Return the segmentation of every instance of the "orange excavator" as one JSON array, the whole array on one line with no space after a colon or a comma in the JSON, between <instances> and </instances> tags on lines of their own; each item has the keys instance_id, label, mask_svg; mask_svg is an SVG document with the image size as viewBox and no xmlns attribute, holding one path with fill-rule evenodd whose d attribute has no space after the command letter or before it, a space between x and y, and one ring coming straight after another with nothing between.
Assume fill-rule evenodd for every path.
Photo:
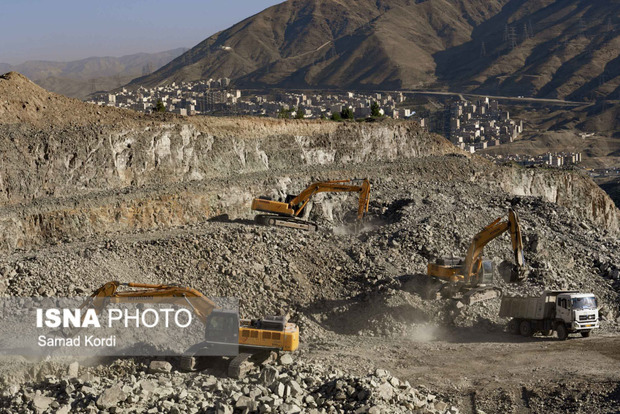
<instances>
[{"instance_id":1,"label":"orange excavator","mask_svg":"<svg viewBox=\"0 0 620 414\"><path fill-rule=\"evenodd\" d=\"M238 378L243 376L252 365L251 361L257 361L268 356L274 351L295 351L299 345L299 327L295 324L288 322L288 316L267 316L261 319L240 319L237 311L219 309L214 302L195 289L175 285L131 283L122 283L114 281L107 283L92 293L90 297L83 303L81 308L94 308L98 314L110 303L139 303L146 304L158 303L173 304L190 308L196 316L205 326L205 340L186 352L189 356L181 358L181 367L187 370L193 370L200 364L196 361L201 357L190 355L205 355L204 349L209 349L208 355L218 355L226 358L228 376ZM132 288L129 290L119 290L120 287Z\"/></svg>"},{"instance_id":2,"label":"orange excavator","mask_svg":"<svg viewBox=\"0 0 620 414\"><path fill-rule=\"evenodd\" d=\"M492 286L493 280L493 263L482 259L483 249L487 244L505 232L510 232L514 258L514 264L508 277L506 277L508 282L517 282L523 276L524 264L523 245L519 220L516 211L509 209L508 220L502 221L501 217L483 228L472 240L465 258L444 258L438 263L429 263L427 267L428 276L447 282L441 286L440 290L444 296L461 299L468 304L501 296L501 290Z\"/></svg>"},{"instance_id":3,"label":"orange excavator","mask_svg":"<svg viewBox=\"0 0 620 414\"><path fill-rule=\"evenodd\" d=\"M255 217L255 221L260 224L301 229L312 231L316 231L318 226L314 223L303 220L299 218L303 213L304 209L309 201L315 194L323 192L355 192L359 193L357 218L360 222L368 211L369 197L371 186L368 179L361 180L337 180L317 182L310 185L298 195L287 195L286 199L282 201L273 200L267 197L260 197L253 200L251 208L254 211L264 212L269 214L260 214Z\"/></svg>"}]
</instances>

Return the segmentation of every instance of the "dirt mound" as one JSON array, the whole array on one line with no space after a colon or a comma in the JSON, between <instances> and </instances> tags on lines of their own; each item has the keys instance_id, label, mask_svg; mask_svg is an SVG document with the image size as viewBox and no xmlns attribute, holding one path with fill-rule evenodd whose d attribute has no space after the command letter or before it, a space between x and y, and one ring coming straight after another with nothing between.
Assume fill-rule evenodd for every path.
<instances>
[{"instance_id":1,"label":"dirt mound","mask_svg":"<svg viewBox=\"0 0 620 414\"><path fill-rule=\"evenodd\" d=\"M252 372L242 380L219 378L206 372L194 374L178 372L167 361L150 361L140 362L116 360L106 369L80 367L76 361L63 372L51 372L43 380L22 384L10 382L5 387L11 392L0 395L0 412L22 412L30 409L36 412L44 412L49 409L64 413L118 410L177 413L186 412L274 412L287 413L339 411L408 413L415 409L430 412L444 412L450 405L424 389L412 387L408 381L402 381L381 368L360 377L339 370L292 360L277 364L271 363ZM152 367L157 367L160 372L154 372ZM119 377L118 372L125 374Z\"/></svg>"},{"instance_id":2,"label":"dirt mound","mask_svg":"<svg viewBox=\"0 0 620 414\"><path fill-rule=\"evenodd\" d=\"M107 124L118 125L129 123L133 119L140 119L142 115L134 112L120 109L86 104L79 100L70 98L47 91L17 72L10 72L0 76L0 124L7 125L27 123L45 127L56 126L78 126Z\"/></svg>"}]
</instances>

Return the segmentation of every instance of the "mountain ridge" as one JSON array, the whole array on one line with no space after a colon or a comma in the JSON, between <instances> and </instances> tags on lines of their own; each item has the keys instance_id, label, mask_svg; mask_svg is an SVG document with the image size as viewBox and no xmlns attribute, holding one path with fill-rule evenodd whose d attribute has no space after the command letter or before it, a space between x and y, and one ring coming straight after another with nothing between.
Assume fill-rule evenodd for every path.
<instances>
[{"instance_id":1,"label":"mountain ridge","mask_svg":"<svg viewBox=\"0 0 620 414\"><path fill-rule=\"evenodd\" d=\"M129 85L154 86L173 82L225 77L233 79L238 87L331 88L369 89L446 88L468 92L576 99L597 99L603 97L620 97L620 1L590 2L583 0L495 0L491 1L471 0L361 0L353 4L335 0L290 0L265 10L213 35L150 75L134 79Z\"/></svg>"},{"instance_id":2,"label":"mountain ridge","mask_svg":"<svg viewBox=\"0 0 620 414\"><path fill-rule=\"evenodd\" d=\"M45 89L71 97L84 98L89 94L94 92L93 87L97 90L108 90L121 86L142 73L146 70L152 71L157 69L188 50L187 48L177 48L166 51L155 53L136 53L118 57L106 56L100 57L94 56L83 59L63 62L59 61L33 60L14 65L0 63L0 73L15 72L21 73Z\"/></svg>"}]
</instances>

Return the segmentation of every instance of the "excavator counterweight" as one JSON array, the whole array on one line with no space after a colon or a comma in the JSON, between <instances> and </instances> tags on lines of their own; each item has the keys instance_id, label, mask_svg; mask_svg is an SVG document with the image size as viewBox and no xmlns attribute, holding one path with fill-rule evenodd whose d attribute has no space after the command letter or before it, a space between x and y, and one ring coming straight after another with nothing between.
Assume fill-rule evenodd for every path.
<instances>
[{"instance_id":1,"label":"excavator counterweight","mask_svg":"<svg viewBox=\"0 0 620 414\"><path fill-rule=\"evenodd\" d=\"M317 230L317 224L299 219L303 213L304 209L312 197L316 194L324 192L355 192L359 193L357 218L360 222L368 211L371 184L367 179L363 179L360 184L355 183L358 180L339 180L316 182L312 184L305 189L298 195L288 195L284 201L273 200L263 197L255 198L252 202L251 210L266 213L257 215L255 219L259 224L279 226L302 229L313 231Z\"/></svg>"}]
</instances>

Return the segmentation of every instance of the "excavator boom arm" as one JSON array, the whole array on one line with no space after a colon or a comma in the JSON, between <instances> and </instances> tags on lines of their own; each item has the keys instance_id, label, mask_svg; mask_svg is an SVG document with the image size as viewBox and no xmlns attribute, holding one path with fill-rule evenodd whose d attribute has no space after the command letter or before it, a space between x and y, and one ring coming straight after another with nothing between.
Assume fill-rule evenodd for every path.
<instances>
[{"instance_id":1,"label":"excavator boom arm","mask_svg":"<svg viewBox=\"0 0 620 414\"><path fill-rule=\"evenodd\" d=\"M518 216L515 210L510 209L509 214L509 219L511 238L512 245L515 258L515 264L520 272L525 264L522 239L521 228Z\"/></svg>"},{"instance_id":2,"label":"excavator boom arm","mask_svg":"<svg viewBox=\"0 0 620 414\"><path fill-rule=\"evenodd\" d=\"M468 282L477 275L481 264L481 255L484 248L488 243L498 237L506 231L510 230L513 250L515 258L515 264L520 269L524 265L523 252L523 248L520 225L516 211L510 208L507 221L502 222L500 217L486 227L474 237L470 245L465 261L463 276L465 277L465 281Z\"/></svg>"},{"instance_id":3,"label":"excavator boom arm","mask_svg":"<svg viewBox=\"0 0 620 414\"><path fill-rule=\"evenodd\" d=\"M508 230L510 230L510 237L515 259L515 264L520 271L524 264L523 253L523 242L521 238L521 226L519 222L519 217L516 212L511 208L508 212L508 221L500 222L501 218L499 218L487 226L479 233L475 235L469 247L465 261L463 276L467 282L474 278L478 273L481 262L480 257L485 246Z\"/></svg>"},{"instance_id":4,"label":"excavator boom arm","mask_svg":"<svg viewBox=\"0 0 620 414\"><path fill-rule=\"evenodd\" d=\"M355 180L338 180L318 182L313 183L292 199L286 203L258 198L253 200L252 205L253 210L261 211L295 217L299 216L309 201L315 194L323 192L355 192L359 193L358 211L357 218L362 219L364 214L368 212L369 200L369 195L371 187L370 183L367 179L363 179L360 185L354 184Z\"/></svg>"},{"instance_id":5,"label":"excavator boom arm","mask_svg":"<svg viewBox=\"0 0 620 414\"><path fill-rule=\"evenodd\" d=\"M351 180L338 180L313 183L298 195L290 201L289 205L293 208L301 204L301 205L296 211L295 215L299 215L312 196L318 193L325 192L360 192L358 212L358 219L362 219L364 214L368 211L370 184L368 180L364 179L361 185L353 185Z\"/></svg>"},{"instance_id":6,"label":"excavator boom arm","mask_svg":"<svg viewBox=\"0 0 620 414\"><path fill-rule=\"evenodd\" d=\"M484 247L490 242L505 232L509 228L509 224L506 222L500 222L500 218L486 227L474 237L470 245L465 259L464 272L465 279L469 279L478 273L478 264Z\"/></svg>"},{"instance_id":7,"label":"excavator boom arm","mask_svg":"<svg viewBox=\"0 0 620 414\"><path fill-rule=\"evenodd\" d=\"M81 308L90 307L94 308L99 314L108 303L161 303L182 305L190 307L200 320L204 323L213 310L217 308L216 304L196 290L191 288L172 285L162 285L131 283L121 283L117 281L113 281L107 283L92 293L90 297L82 304ZM122 286L132 288L132 290L121 291L117 290Z\"/></svg>"},{"instance_id":8,"label":"excavator boom arm","mask_svg":"<svg viewBox=\"0 0 620 414\"><path fill-rule=\"evenodd\" d=\"M500 217L485 227L477 234L473 238L468 249L463 266L446 266L429 262L427 270L429 275L443 280L464 282L469 285L475 285L479 282L477 280L482 264L482 253L485 246L490 242L505 232L510 231L516 269L521 272L524 265L523 245L519 220L516 211L510 208L507 221L502 221Z\"/></svg>"}]
</instances>

